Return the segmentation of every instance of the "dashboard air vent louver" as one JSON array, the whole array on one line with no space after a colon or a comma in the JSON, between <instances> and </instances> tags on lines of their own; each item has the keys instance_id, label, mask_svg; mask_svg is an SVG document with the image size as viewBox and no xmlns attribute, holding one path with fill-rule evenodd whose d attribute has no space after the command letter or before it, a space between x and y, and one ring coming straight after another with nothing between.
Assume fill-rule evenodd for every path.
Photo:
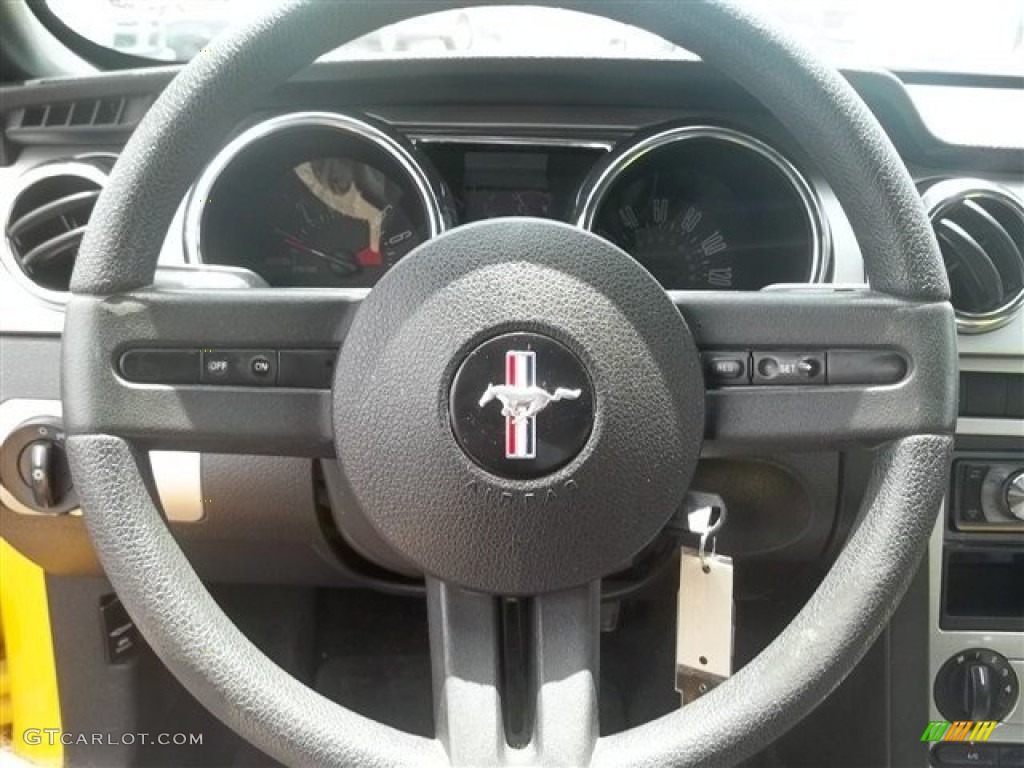
<instances>
[{"instance_id":1,"label":"dashboard air vent louver","mask_svg":"<svg viewBox=\"0 0 1024 768\"><path fill-rule=\"evenodd\" d=\"M116 126L121 122L125 112L126 101L125 97L110 97L95 99L86 99L26 107L23 111L17 128L51 128L97 126Z\"/></svg>"},{"instance_id":2,"label":"dashboard air vent louver","mask_svg":"<svg viewBox=\"0 0 1024 768\"><path fill-rule=\"evenodd\" d=\"M962 332L977 333L993 330L1007 323L1024 303L1024 203L1007 190L985 181L969 179L952 179L938 182L926 188L923 197L942 253L950 283L952 302L956 311L958 326Z\"/></svg>"},{"instance_id":3,"label":"dashboard air vent louver","mask_svg":"<svg viewBox=\"0 0 1024 768\"><path fill-rule=\"evenodd\" d=\"M96 201L106 179L106 172L100 165L84 162L73 161L44 165L33 169L23 176L6 219L7 243L16 274L27 278L38 293L51 300L60 301L68 288L77 252Z\"/></svg>"}]
</instances>

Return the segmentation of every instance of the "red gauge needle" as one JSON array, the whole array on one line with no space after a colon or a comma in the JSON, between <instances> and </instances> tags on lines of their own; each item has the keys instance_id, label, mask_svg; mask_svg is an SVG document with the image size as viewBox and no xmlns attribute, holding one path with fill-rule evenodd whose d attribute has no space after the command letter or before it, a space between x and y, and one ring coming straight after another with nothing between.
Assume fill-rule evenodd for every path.
<instances>
[{"instance_id":1,"label":"red gauge needle","mask_svg":"<svg viewBox=\"0 0 1024 768\"><path fill-rule=\"evenodd\" d=\"M355 256L357 263L364 267L375 266L382 266L382 260L379 252L371 248L367 247L358 252Z\"/></svg>"},{"instance_id":2,"label":"red gauge needle","mask_svg":"<svg viewBox=\"0 0 1024 768\"><path fill-rule=\"evenodd\" d=\"M350 262L338 256L333 256L314 248L286 231L274 228L282 236L286 245L300 251L316 256L332 263L351 267ZM354 257L355 263L363 267L372 266L379 266L383 263L379 252L371 248L367 247L358 252Z\"/></svg>"},{"instance_id":3,"label":"red gauge needle","mask_svg":"<svg viewBox=\"0 0 1024 768\"><path fill-rule=\"evenodd\" d=\"M291 234L275 227L275 231L282 235L286 245L295 249L318 257L331 263L346 266L350 266L346 260L340 257L331 255L314 248Z\"/></svg>"},{"instance_id":4,"label":"red gauge needle","mask_svg":"<svg viewBox=\"0 0 1024 768\"><path fill-rule=\"evenodd\" d=\"M285 243L291 247L301 251L325 258L333 260L333 258L307 244L296 237L278 228L277 232L282 235Z\"/></svg>"}]
</instances>

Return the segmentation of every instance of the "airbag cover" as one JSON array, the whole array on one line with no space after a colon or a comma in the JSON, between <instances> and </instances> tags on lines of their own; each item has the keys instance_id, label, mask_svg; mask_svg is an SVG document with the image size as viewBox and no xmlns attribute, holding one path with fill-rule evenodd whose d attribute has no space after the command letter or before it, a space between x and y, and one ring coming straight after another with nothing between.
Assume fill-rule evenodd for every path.
<instances>
[{"instance_id":1,"label":"airbag cover","mask_svg":"<svg viewBox=\"0 0 1024 768\"><path fill-rule=\"evenodd\" d=\"M624 565L655 536L679 506L694 471L703 438L704 388L697 347L680 313L651 275L625 252L586 231L555 222L521 218L496 220L460 227L429 241L398 263L361 304L341 350L335 380L334 421L337 455L354 503L392 547L428 574L468 588L503 594L539 593L584 583ZM486 469L461 446L453 431L452 385L463 362L488 341L508 334L537 334L568 349L585 371L561 397L536 414L537 421L585 403L592 425L569 462L552 462L550 471L505 475ZM484 407L499 441L509 427L498 403L488 402ZM544 379L542 388L552 394L560 382ZM545 365L541 346L535 359L538 370Z\"/></svg>"}]
</instances>

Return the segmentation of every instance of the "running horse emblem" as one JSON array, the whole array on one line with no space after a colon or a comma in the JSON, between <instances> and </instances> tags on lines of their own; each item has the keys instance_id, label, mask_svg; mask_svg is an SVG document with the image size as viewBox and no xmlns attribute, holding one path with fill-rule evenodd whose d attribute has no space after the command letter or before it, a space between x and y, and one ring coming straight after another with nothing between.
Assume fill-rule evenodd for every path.
<instances>
[{"instance_id":1,"label":"running horse emblem","mask_svg":"<svg viewBox=\"0 0 1024 768\"><path fill-rule=\"evenodd\" d=\"M551 403L563 400L574 400L580 397L582 390L559 387L550 393L536 384L535 352L531 351L508 351L505 360L506 380L504 384L489 384L478 402L481 409L496 399L502 406L501 412L506 421L505 434L505 457L511 459L536 459L536 416Z\"/></svg>"},{"instance_id":2,"label":"running horse emblem","mask_svg":"<svg viewBox=\"0 0 1024 768\"><path fill-rule=\"evenodd\" d=\"M496 398L502 405L502 415L517 421L530 419L545 408L552 402L577 399L581 393L581 389L556 388L552 394L538 386L521 387L490 384L479 401L481 408Z\"/></svg>"}]
</instances>

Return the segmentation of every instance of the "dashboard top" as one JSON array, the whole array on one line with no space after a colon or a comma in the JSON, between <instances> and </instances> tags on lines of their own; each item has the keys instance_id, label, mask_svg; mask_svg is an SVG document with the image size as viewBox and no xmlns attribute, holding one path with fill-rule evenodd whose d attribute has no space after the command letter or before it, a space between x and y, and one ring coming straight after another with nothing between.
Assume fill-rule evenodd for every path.
<instances>
[{"instance_id":1,"label":"dashboard top","mask_svg":"<svg viewBox=\"0 0 1024 768\"><path fill-rule=\"evenodd\" d=\"M609 107L617 111L658 109L727 110L764 114L764 109L737 85L701 61L580 58L409 58L317 63L298 74L253 111L266 114L298 109L367 107L416 109L421 120L449 123L447 108L476 105L498 110L497 125L545 127L547 108ZM922 160L929 156L948 164L972 163L982 150L990 162L1005 168L1019 168L1024 151L1014 132L1006 131L1006 141L987 141L986 116L994 110L1019 110L1020 78L985 76L930 76L925 73L901 73L899 77L887 71L846 68L842 73L879 118L902 154ZM18 144L52 143L84 134L18 126L14 112L23 107L84 97L131 96L150 103L182 68L175 66L102 72L78 77L46 78L0 88L8 151ZM952 99L970 99L978 119L975 134L961 130L956 144L939 138L931 123L941 124L943 115L933 102L927 103L928 123L923 120L917 93L931 93L942 89L949 117L958 113ZM561 128L573 128L585 134L608 135L635 125L635 120L563 122ZM137 112L130 121L91 130L87 140L123 142L141 115ZM500 114L501 108L512 106L518 111L515 117ZM979 106L982 94L987 107Z\"/></svg>"}]
</instances>

